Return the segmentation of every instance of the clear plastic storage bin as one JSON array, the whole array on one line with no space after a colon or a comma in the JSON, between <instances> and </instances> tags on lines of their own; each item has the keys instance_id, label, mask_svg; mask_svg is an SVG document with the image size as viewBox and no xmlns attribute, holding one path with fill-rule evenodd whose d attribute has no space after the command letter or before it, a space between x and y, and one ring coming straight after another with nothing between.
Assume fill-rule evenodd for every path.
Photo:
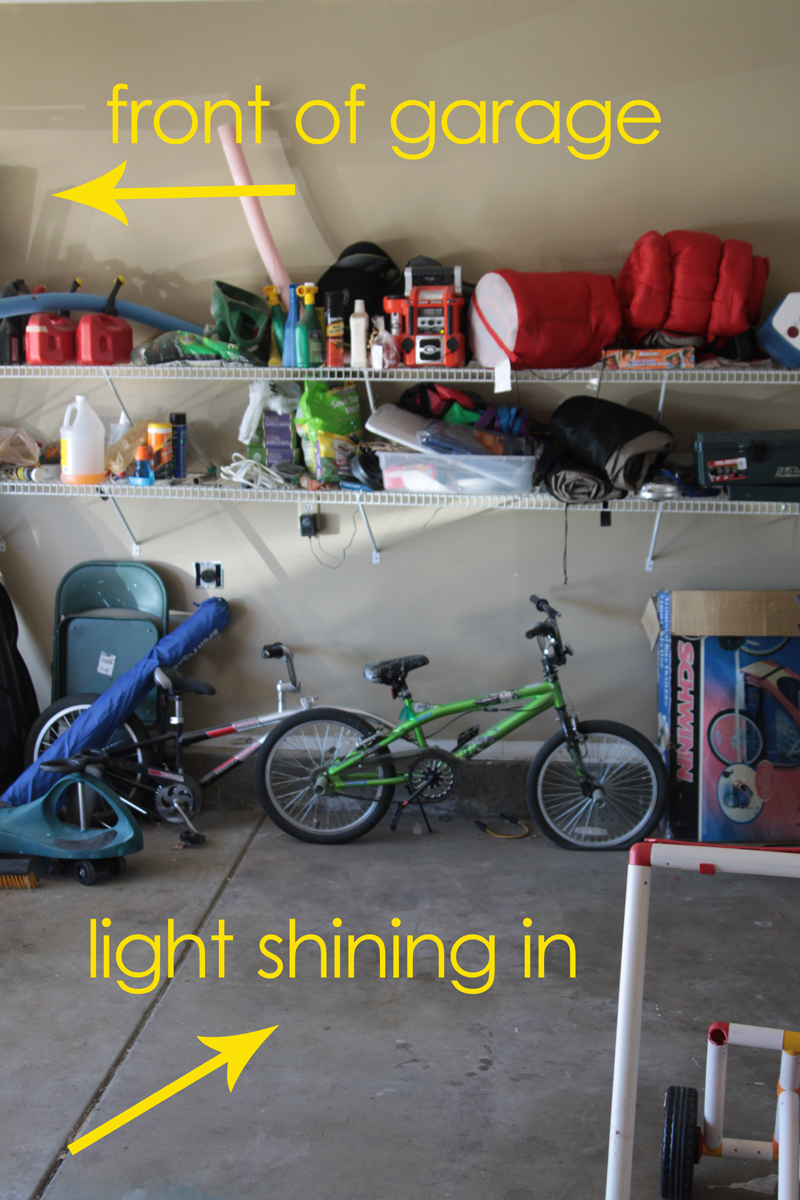
<instances>
[{"instance_id":1,"label":"clear plastic storage bin","mask_svg":"<svg viewBox=\"0 0 800 1200\"><path fill-rule=\"evenodd\" d=\"M404 453L377 451L386 489L414 492L469 493L525 493L530 491L537 462L536 456L442 455L410 452Z\"/></svg>"}]
</instances>

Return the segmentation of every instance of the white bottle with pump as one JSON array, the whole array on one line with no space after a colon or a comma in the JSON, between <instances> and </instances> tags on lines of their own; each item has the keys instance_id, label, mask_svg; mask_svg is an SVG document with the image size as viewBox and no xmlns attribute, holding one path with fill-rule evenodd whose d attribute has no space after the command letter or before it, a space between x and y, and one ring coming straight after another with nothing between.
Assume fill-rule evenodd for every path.
<instances>
[{"instance_id":1,"label":"white bottle with pump","mask_svg":"<svg viewBox=\"0 0 800 1200\"><path fill-rule=\"evenodd\" d=\"M61 443L61 481L68 485L99 484L105 480L105 430L101 420L91 408L85 395L79 395L66 411L63 424L60 431Z\"/></svg>"},{"instance_id":2,"label":"white bottle with pump","mask_svg":"<svg viewBox=\"0 0 800 1200\"><path fill-rule=\"evenodd\" d=\"M364 300L355 299L354 310L350 318L350 345L351 349L350 366L354 369L361 369L366 370L368 366L367 355L367 334L369 322L369 318L366 312Z\"/></svg>"}]
</instances>

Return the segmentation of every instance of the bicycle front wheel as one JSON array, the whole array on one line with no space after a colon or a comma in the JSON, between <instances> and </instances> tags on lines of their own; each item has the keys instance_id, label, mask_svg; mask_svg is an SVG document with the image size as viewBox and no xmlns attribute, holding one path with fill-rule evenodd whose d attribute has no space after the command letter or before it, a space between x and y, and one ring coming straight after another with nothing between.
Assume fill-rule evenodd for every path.
<instances>
[{"instance_id":1,"label":"bicycle front wheel","mask_svg":"<svg viewBox=\"0 0 800 1200\"><path fill-rule=\"evenodd\" d=\"M562 848L581 850L625 850L652 832L663 816L667 801L667 779L665 767L654 745L635 730L620 724L604 721L579 722L583 766L592 784L586 789L578 777L562 730L546 743L532 763L527 780L527 800L532 817L543 834Z\"/></svg>"},{"instance_id":2,"label":"bicycle front wheel","mask_svg":"<svg viewBox=\"0 0 800 1200\"><path fill-rule=\"evenodd\" d=\"M360 837L376 825L386 813L394 791L393 785L360 786L354 777L349 787L347 777L341 777L343 791L335 791L329 783L324 790L314 790L321 769L351 753L362 740L375 732L367 722L351 714L336 709L320 708L296 713L279 724L262 745L256 764L256 786L260 802L275 824L299 840L315 843L344 843ZM389 773L389 768L373 760L357 770L384 779ZM389 757L385 749L378 753Z\"/></svg>"}]
</instances>

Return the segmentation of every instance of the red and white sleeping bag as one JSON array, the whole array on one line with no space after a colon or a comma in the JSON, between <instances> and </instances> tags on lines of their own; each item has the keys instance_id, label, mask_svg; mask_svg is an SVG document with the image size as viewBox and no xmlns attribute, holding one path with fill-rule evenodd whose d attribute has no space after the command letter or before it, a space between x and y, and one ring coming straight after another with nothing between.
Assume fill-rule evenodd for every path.
<instances>
[{"instance_id":1,"label":"red and white sleeping bag","mask_svg":"<svg viewBox=\"0 0 800 1200\"><path fill-rule=\"evenodd\" d=\"M621 330L621 313L612 276L587 272L535 273L501 270L487 273L478 282L471 303L469 317L469 343L478 362L487 367L499 367L507 357L513 369L579 368L598 362L603 349L614 344Z\"/></svg>"}]
</instances>

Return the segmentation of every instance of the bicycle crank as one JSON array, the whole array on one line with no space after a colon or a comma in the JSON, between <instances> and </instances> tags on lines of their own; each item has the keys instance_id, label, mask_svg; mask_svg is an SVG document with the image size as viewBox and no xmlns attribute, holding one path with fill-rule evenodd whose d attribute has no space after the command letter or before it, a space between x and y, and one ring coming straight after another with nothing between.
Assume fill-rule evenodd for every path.
<instances>
[{"instance_id":1,"label":"bicycle crank","mask_svg":"<svg viewBox=\"0 0 800 1200\"><path fill-rule=\"evenodd\" d=\"M407 777L407 786L409 793L409 801L439 802L452 794L461 781L461 766L460 761L445 751L437 750L429 750L415 757L410 764Z\"/></svg>"},{"instance_id":2,"label":"bicycle crank","mask_svg":"<svg viewBox=\"0 0 800 1200\"><path fill-rule=\"evenodd\" d=\"M156 790L154 801L156 812L161 819L173 824L190 824L192 818L196 818L202 808L202 790L194 780L184 777L183 783L162 785Z\"/></svg>"}]
</instances>

